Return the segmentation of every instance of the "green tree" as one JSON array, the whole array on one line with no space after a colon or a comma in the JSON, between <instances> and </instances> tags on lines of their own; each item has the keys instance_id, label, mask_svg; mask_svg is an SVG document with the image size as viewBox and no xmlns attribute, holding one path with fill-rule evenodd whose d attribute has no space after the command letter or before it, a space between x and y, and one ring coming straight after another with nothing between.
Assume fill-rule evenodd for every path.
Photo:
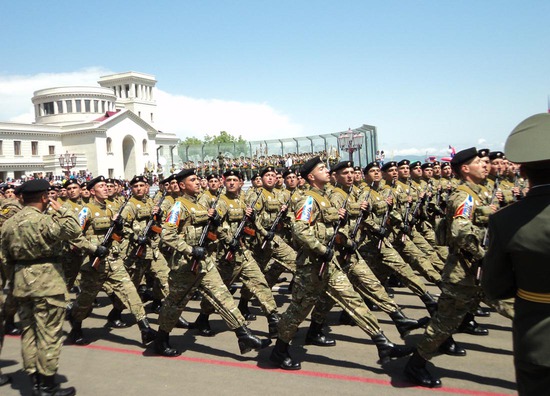
<instances>
[{"instance_id":1,"label":"green tree","mask_svg":"<svg viewBox=\"0 0 550 396\"><path fill-rule=\"evenodd\" d=\"M195 137L188 137L180 143L183 146L195 145L199 145L203 144L203 141Z\"/></svg>"},{"instance_id":2,"label":"green tree","mask_svg":"<svg viewBox=\"0 0 550 396\"><path fill-rule=\"evenodd\" d=\"M247 142L242 138L241 134L237 137L234 136L225 131L220 131L219 135L213 135L211 136L207 134L204 139L204 143L209 144L232 143L238 143Z\"/></svg>"}]
</instances>

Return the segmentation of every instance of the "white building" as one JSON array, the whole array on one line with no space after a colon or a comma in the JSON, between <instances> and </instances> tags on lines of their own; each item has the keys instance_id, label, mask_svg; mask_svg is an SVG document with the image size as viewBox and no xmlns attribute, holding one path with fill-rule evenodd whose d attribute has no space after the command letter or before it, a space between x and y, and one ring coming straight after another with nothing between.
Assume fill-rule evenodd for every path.
<instances>
[{"instance_id":1,"label":"white building","mask_svg":"<svg viewBox=\"0 0 550 396\"><path fill-rule=\"evenodd\" d=\"M154 96L156 80L152 75L134 72L127 72L100 77L98 87L59 87L36 90L32 99L35 111L35 123L29 124L0 122L0 180L19 179L25 176L62 175L67 169L61 167L60 156L69 153L76 157L75 166L69 171L79 173L90 172L95 175L128 179L148 171L163 172L159 164L170 168L171 164L178 164L180 160L175 149L179 141L175 135L158 131L154 125L156 106ZM167 174L170 169L163 169Z\"/></svg>"}]
</instances>

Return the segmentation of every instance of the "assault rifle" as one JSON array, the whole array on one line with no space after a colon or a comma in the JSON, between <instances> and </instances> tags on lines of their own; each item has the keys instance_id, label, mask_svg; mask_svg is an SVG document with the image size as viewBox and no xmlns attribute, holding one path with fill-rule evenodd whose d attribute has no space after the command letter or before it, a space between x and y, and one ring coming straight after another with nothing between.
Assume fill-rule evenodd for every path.
<instances>
[{"instance_id":1,"label":"assault rifle","mask_svg":"<svg viewBox=\"0 0 550 396\"><path fill-rule=\"evenodd\" d=\"M424 195L421 199L420 197L416 203L411 216L411 226L413 226L417 224L419 220L418 218L419 216L419 212L421 208L424 204L427 199L427 194L426 194L431 181L427 183L423 191Z\"/></svg>"},{"instance_id":2,"label":"assault rifle","mask_svg":"<svg viewBox=\"0 0 550 396\"><path fill-rule=\"evenodd\" d=\"M249 217L245 213L242 219L237 228L232 238L230 243L230 247L225 256L225 260L230 261L233 259L234 252L239 242L245 227L245 224L249 221ZM251 206L253 209L262 194L261 192L256 191L257 195L254 201Z\"/></svg>"},{"instance_id":3,"label":"assault rifle","mask_svg":"<svg viewBox=\"0 0 550 396\"><path fill-rule=\"evenodd\" d=\"M349 238L354 242L358 242L355 240L356 238L360 228L363 221L364 216L368 214L371 211L367 208L366 210L361 210L360 214L356 220L354 227L349 235ZM369 201L372 190L375 182L373 181L370 186L370 189L364 201ZM345 257L345 261L346 263L349 259L351 253L347 253Z\"/></svg>"},{"instance_id":4,"label":"assault rifle","mask_svg":"<svg viewBox=\"0 0 550 396\"><path fill-rule=\"evenodd\" d=\"M411 206L411 202L409 200L410 196L411 180L410 178L407 185L408 187L407 194L407 198L406 207L403 224L403 229L404 231L402 237L402 242L405 242L407 236L410 232L409 218Z\"/></svg>"},{"instance_id":5,"label":"assault rifle","mask_svg":"<svg viewBox=\"0 0 550 396\"><path fill-rule=\"evenodd\" d=\"M216 215L209 217L207 224L204 227L200 236L198 246L202 248L205 244L210 232L209 231L211 225ZM210 205L210 209L215 209L220 198L222 190L221 186L217 192L215 199ZM198 268L199 264L199 260L195 258L191 267L191 272L197 273ZM210 239L216 239L213 235Z\"/></svg>"},{"instance_id":6,"label":"assault rifle","mask_svg":"<svg viewBox=\"0 0 550 396\"><path fill-rule=\"evenodd\" d=\"M340 219L334 228L334 232L329 242L326 247L328 252L329 249L332 250L334 246L336 239L338 233L340 228L346 221L347 215L346 218ZM321 279L329 262L325 261L324 261L321 265L318 275ZM353 185L349 188L348 194L341 207L345 209L350 196L352 191L353 191Z\"/></svg>"},{"instance_id":7,"label":"assault rifle","mask_svg":"<svg viewBox=\"0 0 550 396\"><path fill-rule=\"evenodd\" d=\"M123 238L115 232L118 227L120 227L120 221L124 221L120 217L123 210L133 195L130 193L120 207L116 215L117 221L113 220L110 226L105 235L103 240L100 245L108 249L111 247L113 240L119 241ZM91 266L97 271L99 267L101 261L101 257L95 257L93 262Z\"/></svg>"},{"instance_id":8,"label":"assault rifle","mask_svg":"<svg viewBox=\"0 0 550 396\"><path fill-rule=\"evenodd\" d=\"M497 172L495 179L494 186L490 202L490 205L493 205L496 197L496 193L498 192L500 181L500 172ZM483 248L487 247L488 241L489 231L488 226L485 231L484 236L482 243ZM480 271L480 269L477 270Z\"/></svg>"},{"instance_id":9,"label":"assault rifle","mask_svg":"<svg viewBox=\"0 0 550 396\"><path fill-rule=\"evenodd\" d=\"M156 222L158 216L158 213L151 215L146 225L141 234L138 236L137 241L138 247L135 254L137 257L141 258L145 252L146 244L151 236L151 232L155 233L160 234L162 228L154 223ZM157 206L160 208L167 194L167 190L164 190L158 202L155 206Z\"/></svg>"},{"instance_id":10,"label":"assault rifle","mask_svg":"<svg viewBox=\"0 0 550 396\"><path fill-rule=\"evenodd\" d=\"M295 189L293 193L290 194L289 199L285 202L284 207L285 205L285 210L280 210L270 228L268 232L268 235L273 233L275 232L277 228L279 223L284 215L288 212L288 207L290 204L293 196L297 189ZM266 245L269 241L267 237L263 239L263 242L261 248L264 249Z\"/></svg>"},{"instance_id":11,"label":"assault rifle","mask_svg":"<svg viewBox=\"0 0 550 396\"><path fill-rule=\"evenodd\" d=\"M379 232L380 239L378 245L378 251L380 251L382 247L383 242L385 238L386 230L386 225L388 221L390 213L392 209L393 205L388 205L388 206L384 215ZM389 197L392 197L393 193L393 187L394 189L396 183L396 179L393 179L391 184L390 187L391 188Z\"/></svg>"}]
</instances>

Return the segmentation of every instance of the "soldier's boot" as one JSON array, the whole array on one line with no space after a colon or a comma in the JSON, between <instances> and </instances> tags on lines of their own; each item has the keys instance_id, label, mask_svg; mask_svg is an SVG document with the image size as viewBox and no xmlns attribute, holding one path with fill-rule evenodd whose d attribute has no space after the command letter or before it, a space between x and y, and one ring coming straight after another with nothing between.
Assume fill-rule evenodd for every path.
<instances>
[{"instance_id":1,"label":"soldier's boot","mask_svg":"<svg viewBox=\"0 0 550 396\"><path fill-rule=\"evenodd\" d=\"M381 331L380 333L376 334L371 337L376 346L378 351L379 359L380 364L387 364L390 360L407 356L414 352L414 348L406 346L396 345L391 342Z\"/></svg>"},{"instance_id":2,"label":"soldier's boot","mask_svg":"<svg viewBox=\"0 0 550 396\"><path fill-rule=\"evenodd\" d=\"M40 375L38 372L34 372L36 373L30 374L30 377L32 385L32 396L40 396Z\"/></svg>"},{"instance_id":3,"label":"soldier's boot","mask_svg":"<svg viewBox=\"0 0 550 396\"><path fill-rule=\"evenodd\" d=\"M475 312L474 313L475 316L480 317L488 317L492 314L491 313L490 309L485 308L478 306Z\"/></svg>"},{"instance_id":4,"label":"soldier's boot","mask_svg":"<svg viewBox=\"0 0 550 396\"><path fill-rule=\"evenodd\" d=\"M430 293L426 292L424 295L420 296L421 301L424 303L429 314L433 317L434 315L437 311L437 302Z\"/></svg>"},{"instance_id":5,"label":"soldier's boot","mask_svg":"<svg viewBox=\"0 0 550 396\"><path fill-rule=\"evenodd\" d=\"M11 335L21 335L22 331L22 330L15 325L15 314L9 314L11 315L6 315L4 323L4 334Z\"/></svg>"},{"instance_id":6,"label":"soldier's boot","mask_svg":"<svg viewBox=\"0 0 550 396\"><path fill-rule=\"evenodd\" d=\"M424 387L435 388L442 386L441 380L438 378L432 376L430 372L426 369L426 365L427 361L419 355L416 350L407 363L404 370L405 373L410 380L417 385Z\"/></svg>"},{"instance_id":7,"label":"soldier's boot","mask_svg":"<svg viewBox=\"0 0 550 396\"><path fill-rule=\"evenodd\" d=\"M368 299L366 299L364 300L367 306L371 312L381 311L381 308L376 304L370 300Z\"/></svg>"},{"instance_id":8,"label":"soldier's boot","mask_svg":"<svg viewBox=\"0 0 550 396\"><path fill-rule=\"evenodd\" d=\"M237 335L239 348L240 348L240 353L244 354L253 350L257 351L267 347L271 344L271 339L261 339L253 335L250 331L246 326L242 326L234 330L236 335Z\"/></svg>"},{"instance_id":9,"label":"soldier's boot","mask_svg":"<svg viewBox=\"0 0 550 396\"><path fill-rule=\"evenodd\" d=\"M109 313L107 319L107 326L114 328L124 328L129 327L127 323L123 321L121 316L122 312L121 310L114 307L113 307L111 311Z\"/></svg>"},{"instance_id":10,"label":"soldier's boot","mask_svg":"<svg viewBox=\"0 0 550 396\"><path fill-rule=\"evenodd\" d=\"M197 330L199 335L206 337L212 337L216 335L216 334L211 328L209 322L209 315L202 313L200 313L197 318L196 320L191 327Z\"/></svg>"},{"instance_id":11,"label":"soldier's boot","mask_svg":"<svg viewBox=\"0 0 550 396\"><path fill-rule=\"evenodd\" d=\"M336 341L332 338L327 335L323 332L323 323L318 323L312 320L308 331L306 335L305 342L306 345L313 345L325 347L330 347L336 345Z\"/></svg>"},{"instance_id":12,"label":"soldier's boot","mask_svg":"<svg viewBox=\"0 0 550 396\"><path fill-rule=\"evenodd\" d=\"M73 387L69 387L64 389L60 387L60 385L55 383L55 379L53 375L49 376L41 375L40 378L40 388L39 386L41 396L72 396L76 394L76 389Z\"/></svg>"},{"instance_id":13,"label":"soldier's boot","mask_svg":"<svg viewBox=\"0 0 550 396\"><path fill-rule=\"evenodd\" d=\"M489 330L486 328L481 326L476 322L472 313L467 313L457 331L457 332L480 336L484 336L489 334Z\"/></svg>"},{"instance_id":14,"label":"soldier's boot","mask_svg":"<svg viewBox=\"0 0 550 396\"><path fill-rule=\"evenodd\" d=\"M180 316L176 325L177 328L184 329L189 329L190 327L190 323L181 316Z\"/></svg>"},{"instance_id":15,"label":"soldier's boot","mask_svg":"<svg viewBox=\"0 0 550 396\"><path fill-rule=\"evenodd\" d=\"M344 325L356 326L356 324L353 318L344 310L343 310L340 315L339 320L339 324Z\"/></svg>"},{"instance_id":16,"label":"soldier's boot","mask_svg":"<svg viewBox=\"0 0 550 396\"><path fill-rule=\"evenodd\" d=\"M150 305L150 311L157 314L160 314L160 309L161 311L162 304L161 300L157 299L153 299L151 304Z\"/></svg>"},{"instance_id":17,"label":"soldier's boot","mask_svg":"<svg viewBox=\"0 0 550 396\"><path fill-rule=\"evenodd\" d=\"M145 318L137 322L141 333L142 344L143 346L147 346L147 345L155 340L157 336L157 332L151 328L147 319L148 318Z\"/></svg>"},{"instance_id":18,"label":"soldier's boot","mask_svg":"<svg viewBox=\"0 0 550 396\"><path fill-rule=\"evenodd\" d=\"M7 384L11 382L11 377L9 375L0 373L0 386L6 385Z\"/></svg>"},{"instance_id":19,"label":"soldier's boot","mask_svg":"<svg viewBox=\"0 0 550 396\"><path fill-rule=\"evenodd\" d=\"M256 315L252 314L249 309L248 304L248 300L244 299L241 298L239 302L238 307L239 310L243 316L247 321L252 321L256 320Z\"/></svg>"},{"instance_id":20,"label":"soldier's boot","mask_svg":"<svg viewBox=\"0 0 550 396\"><path fill-rule=\"evenodd\" d=\"M268 326L268 330L269 338L273 339L278 337L278 331L279 315L275 312L273 313L272 313L267 316Z\"/></svg>"},{"instance_id":21,"label":"soldier's boot","mask_svg":"<svg viewBox=\"0 0 550 396\"><path fill-rule=\"evenodd\" d=\"M84 337L82 329L82 322L76 321L73 319L71 314L69 314L69 321L72 328L67 338L68 342L72 344L82 346L87 345L91 342L86 338Z\"/></svg>"},{"instance_id":22,"label":"soldier's boot","mask_svg":"<svg viewBox=\"0 0 550 396\"><path fill-rule=\"evenodd\" d=\"M154 344L154 349L156 354L167 357L175 357L181 355L180 351L176 349L171 347L169 343L169 333L163 330L158 329L157 336L155 339Z\"/></svg>"},{"instance_id":23,"label":"soldier's boot","mask_svg":"<svg viewBox=\"0 0 550 396\"><path fill-rule=\"evenodd\" d=\"M441 344L439 348L438 347L439 352L452 356L465 356L467 351L463 348L450 336L443 344Z\"/></svg>"},{"instance_id":24,"label":"soldier's boot","mask_svg":"<svg viewBox=\"0 0 550 396\"><path fill-rule=\"evenodd\" d=\"M300 362L294 360L289 353L289 344L277 339L275 347L274 347L270 356L270 361L275 364L280 368L284 370L300 370L301 366Z\"/></svg>"},{"instance_id":25,"label":"soldier's boot","mask_svg":"<svg viewBox=\"0 0 550 396\"><path fill-rule=\"evenodd\" d=\"M425 327L430 320L427 316L418 320L406 317L400 309L397 310L389 315L396 327L401 337L402 338L406 337L411 331L423 327Z\"/></svg>"}]
</instances>

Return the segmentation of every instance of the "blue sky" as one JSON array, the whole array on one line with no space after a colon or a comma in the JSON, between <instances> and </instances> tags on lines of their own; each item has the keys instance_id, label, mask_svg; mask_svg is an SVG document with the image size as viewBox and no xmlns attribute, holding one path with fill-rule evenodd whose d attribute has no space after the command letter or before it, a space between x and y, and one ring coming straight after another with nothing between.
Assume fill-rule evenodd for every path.
<instances>
[{"instance_id":1,"label":"blue sky","mask_svg":"<svg viewBox=\"0 0 550 396\"><path fill-rule=\"evenodd\" d=\"M3 3L0 9L0 121L30 121L32 91L47 87L74 84L94 84L100 75L132 70L156 75L159 107L163 106L159 129L172 131L182 138L225 131L251 139L338 132L365 124L378 126L379 146L389 154L443 154L450 143L459 149L474 145L500 149L509 133L524 117L546 111L550 84L550 54L548 50L550 1L259 1L106 1L80 2L59 0L48 2L28 1Z\"/></svg>"}]
</instances>

